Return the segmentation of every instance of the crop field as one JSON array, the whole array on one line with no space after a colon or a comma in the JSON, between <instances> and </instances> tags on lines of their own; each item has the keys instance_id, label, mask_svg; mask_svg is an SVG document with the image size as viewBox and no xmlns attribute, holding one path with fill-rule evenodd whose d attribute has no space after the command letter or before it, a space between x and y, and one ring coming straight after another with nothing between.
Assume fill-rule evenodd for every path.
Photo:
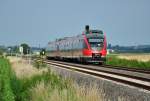
<instances>
[{"instance_id":1,"label":"crop field","mask_svg":"<svg viewBox=\"0 0 150 101\"><path fill-rule=\"evenodd\" d=\"M119 54L117 57L121 59L134 60L143 61L141 62L146 62L150 61L150 54Z\"/></svg>"},{"instance_id":2,"label":"crop field","mask_svg":"<svg viewBox=\"0 0 150 101\"><path fill-rule=\"evenodd\" d=\"M112 55L108 55L107 57L107 61L106 64L110 65L119 66L125 66L129 67L138 68L150 69L150 54L116 54Z\"/></svg>"}]
</instances>

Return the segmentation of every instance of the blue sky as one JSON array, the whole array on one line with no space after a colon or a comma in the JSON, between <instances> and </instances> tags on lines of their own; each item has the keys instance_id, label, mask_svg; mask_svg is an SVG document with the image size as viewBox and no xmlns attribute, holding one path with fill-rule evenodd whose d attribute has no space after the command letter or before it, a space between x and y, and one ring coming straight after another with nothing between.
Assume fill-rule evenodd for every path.
<instances>
[{"instance_id":1,"label":"blue sky","mask_svg":"<svg viewBox=\"0 0 150 101\"><path fill-rule=\"evenodd\" d=\"M49 40L54 40L57 38L68 36L72 36L76 35L80 33L84 30L84 26L88 24L91 28L102 29L106 34L108 43L110 43L114 45L118 44L127 46L131 45L146 44L150 44L150 0L0 0L0 45L18 45L24 42L29 44L33 46L38 46L40 45L45 47Z\"/></svg>"}]
</instances>

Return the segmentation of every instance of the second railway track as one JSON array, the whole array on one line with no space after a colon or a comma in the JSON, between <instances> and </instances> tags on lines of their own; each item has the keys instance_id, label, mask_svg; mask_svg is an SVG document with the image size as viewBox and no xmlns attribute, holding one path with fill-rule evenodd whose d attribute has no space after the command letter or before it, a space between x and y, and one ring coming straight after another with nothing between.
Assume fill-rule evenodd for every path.
<instances>
[{"instance_id":1,"label":"second railway track","mask_svg":"<svg viewBox=\"0 0 150 101\"><path fill-rule=\"evenodd\" d=\"M129 75L128 73L124 72L117 72L121 70L115 70L116 72L109 70L105 70L100 68L100 66L98 69L96 65L96 68L91 66L76 64L72 63L68 63L59 61L49 60L44 60L45 63L50 64L56 66L60 68L64 68L67 69L72 70L86 74L93 75L91 76L99 77L111 80L125 84L140 88L150 91L150 79L149 77L150 75L146 73L147 74L142 73L144 74L142 75L147 75L147 77L139 75L131 75L133 74ZM126 70L122 70L120 71L124 71ZM129 72L128 70L127 72Z\"/></svg>"},{"instance_id":2,"label":"second railway track","mask_svg":"<svg viewBox=\"0 0 150 101\"><path fill-rule=\"evenodd\" d=\"M106 65L102 65L103 67L108 68L118 69L123 70L130 71L143 73L148 74L150 74L150 70L146 69L142 69L134 67L130 68L132 67L119 66Z\"/></svg>"}]
</instances>

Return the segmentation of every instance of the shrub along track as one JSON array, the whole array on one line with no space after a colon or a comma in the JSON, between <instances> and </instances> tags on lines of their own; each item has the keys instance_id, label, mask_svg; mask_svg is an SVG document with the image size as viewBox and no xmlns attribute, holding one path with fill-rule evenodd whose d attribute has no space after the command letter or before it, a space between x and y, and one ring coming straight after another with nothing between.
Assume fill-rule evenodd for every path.
<instances>
[{"instance_id":1,"label":"shrub along track","mask_svg":"<svg viewBox=\"0 0 150 101\"><path fill-rule=\"evenodd\" d=\"M56 66L60 68L62 68L76 71L82 73L90 75L96 77L104 78L110 80L114 81L128 85L144 89L150 91L150 76L149 71L136 69L127 69L129 68L123 69L119 67L115 67L111 68L111 66L100 66L88 65L78 64L65 62L50 60L44 60L45 63Z\"/></svg>"}]
</instances>

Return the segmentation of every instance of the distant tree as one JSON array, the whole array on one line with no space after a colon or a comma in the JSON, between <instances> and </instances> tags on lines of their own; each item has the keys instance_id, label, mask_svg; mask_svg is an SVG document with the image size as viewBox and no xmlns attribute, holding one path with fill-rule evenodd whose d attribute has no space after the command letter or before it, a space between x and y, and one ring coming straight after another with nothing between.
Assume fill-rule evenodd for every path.
<instances>
[{"instance_id":1,"label":"distant tree","mask_svg":"<svg viewBox=\"0 0 150 101\"><path fill-rule=\"evenodd\" d=\"M13 49L14 54L15 53L19 53L19 47L18 46L14 46Z\"/></svg>"},{"instance_id":2,"label":"distant tree","mask_svg":"<svg viewBox=\"0 0 150 101\"><path fill-rule=\"evenodd\" d=\"M24 55L29 54L30 50L30 48L28 44L24 43L19 46L23 47L23 53Z\"/></svg>"},{"instance_id":3,"label":"distant tree","mask_svg":"<svg viewBox=\"0 0 150 101\"><path fill-rule=\"evenodd\" d=\"M3 54L3 52L0 48L0 56L4 55Z\"/></svg>"},{"instance_id":4,"label":"distant tree","mask_svg":"<svg viewBox=\"0 0 150 101\"><path fill-rule=\"evenodd\" d=\"M112 48L110 42L108 45L108 49L111 49Z\"/></svg>"},{"instance_id":5,"label":"distant tree","mask_svg":"<svg viewBox=\"0 0 150 101\"><path fill-rule=\"evenodd\" d=\"M3 54L6 50L4 46L0 46L0 55L4 55Z\"/></svg>"},{"instance_id":6,"label":"distant tree","mask_svg":"<svg viewBox=\"0 0 150 101\"><path fill-rule=\"evenodd\" d=\"M46 51L47 50L43 49L40 51L40 55L43 55L41 56L45 55Z\"/></svg>"}]
</instances>

